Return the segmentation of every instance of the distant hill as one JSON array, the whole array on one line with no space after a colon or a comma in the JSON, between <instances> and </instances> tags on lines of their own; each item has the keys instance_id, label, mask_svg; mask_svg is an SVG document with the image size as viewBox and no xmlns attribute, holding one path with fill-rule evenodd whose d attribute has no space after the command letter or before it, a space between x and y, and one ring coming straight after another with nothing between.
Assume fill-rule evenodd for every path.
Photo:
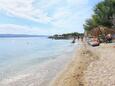
<instances>
[{"instance_id":1,"label":"distant hill","mask_svg":"<svg viewBox=\"0 0 115 86\"><path fill-rule=\"evenodd\" d=\"M49 37L45 35L34 35L22 34L0 34L0 37Z\"/></svg>"},{"instance_id":2,"label":"distant hill","mask_svg":"<svg viewBox=\"0 0 115 86\"><path fill-rule=\"evenodd\" d=\"M79 37L77 36L82 37L85 35L82 33L74 32L72 33L65 33L60 35L58 34L52 35L54 36L50 36L47 38L56 39L71 39L75 37Z\"/></svg>"}]
</instances>

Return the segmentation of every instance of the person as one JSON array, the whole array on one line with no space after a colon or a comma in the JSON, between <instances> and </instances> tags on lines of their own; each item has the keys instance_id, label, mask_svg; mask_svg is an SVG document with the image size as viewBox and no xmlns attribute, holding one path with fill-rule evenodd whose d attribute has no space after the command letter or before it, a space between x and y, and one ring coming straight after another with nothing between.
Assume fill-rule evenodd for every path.
<instances>
[{"instance_id":1,"label":"person","mask_svg":"<svg viewBox=\"0 0 115 86\"><path fill-rule=\"evenodd\" d=\"M91 46L96 47L94 46L99 46L100 44L100 43L99 39L95 36L93 36L93 37L89 43Z\"/></svg>"},{"instance_id":2,"label":"person","mask_svg":"<svg viewBox=\"0 0 115 86\"><path fill-rule=\"evenodd\" d=\"M76 38L75 36L72 42L73 43L75 43Z\"/></svg>"},{"instance_id":3,"label":"person","mask_svg":"<svg viewBox=\"0 0 115 86\"><path fill-rule=\"evenodd\" d=\"M78 41L80 37L78 35L77 37Z\"/></svg>"},{"instance_id":4,"label":"person","mask_svg":"<svg viewBox=\"0 0 115 86\"><path fill-rule=\"evenodd\" d=\"M99 42L99 39L98 38L94 36L93 39L93 41Z\"/></svg>"},{"instance_id":5,"label":"person","mask_svg":"<svg viewBox=\"0 0 115 86\"><path fill-rule=\"evenodd\" d=\"M109 44L112 40L112 35L111 34L107 34L105 38L106 38L106 42L109 42Z\"/></svg>"}]
</instances>

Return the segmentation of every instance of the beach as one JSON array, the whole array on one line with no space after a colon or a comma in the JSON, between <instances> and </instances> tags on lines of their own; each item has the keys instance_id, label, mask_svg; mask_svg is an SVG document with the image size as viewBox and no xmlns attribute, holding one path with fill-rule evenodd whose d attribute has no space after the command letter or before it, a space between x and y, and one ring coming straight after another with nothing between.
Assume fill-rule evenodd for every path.
<instances>
[{"instance_id":1,"label":"beach","mask_svg":"<svg viewBox=\"0 0 115 86\"><path fill-rule=\"evenodd\" d=\"M92 47L86 44L82 44L84 45L82 47L78 49L77 53L72 60L64 70L58 74L56 78L53 80L49 86L115 86L115 60L114 56L115 58L115 52L114 54L115 49L113 45L109 44L101 44L100 46L96 47Z\"/></svg>"},{"instance_id":2,"label":"beach","mask_svg":"<svg viewBox=\"0 0 115 86\"><path fill-rule=\"evenodd\" d=\"M0 0L0 86L115 86L115 0Z\"/></svg>"},{"instance_id":3,"label":"beach","mask_svg":"<svg viewBox=\"0 0 115 86\"><path fill-rule=\"evenodd\" d=\"M1 40L1 44L3 48L2 48L4 52L0 53L1 55L0 62L1 60L0 66L1 64L0 73L0 86L115 86L115 52L114 54L115 48L115 44L113 43L108 44L104 43L100 44L100 46L94 47L91 46L86 43L85 43L78 41L77 40L75 44L71 44L70 40L66 41L62 40L58 41L46 39L42 40L43 42L44 43L39 43L40 40L41 42L41 38L37 38L33 39L29 38L23 38L17 39L19 40L12 38L14 39L7 39ZM10 51L11 51L9 55L8 51L6 55L6 50ZM26 52L20 52L20 51L24 50L24 48ZM10 40L10 46L7 42ZM9 48L5 48L4 47L9 46ZM41 49L47 50L42 52L43 51ZM24 56L20 56L20 53L22 55ZM17 58L16 55L19 54ZM38 46L38 42L40 46ZM48 47L50 44L50 48ZM19 47L22 46L23 44L23 47ZM14 46L13 48L10 47ZM10 64L10 65L7 64L11 63ZM18 41L21 40L20 42Z\"/></svg>"},{"instance_id":4,"label":"beach","mask_svg":"<svg viewBox=\"0 0 115 86\"><path fill-rule=\"evenodd\" d=\"M84 72L85 74L84 76L87 83L86 82L86 86L115 86L115 43L114 45L110 44L102 44L102 45L96 48L95 49L97 53L98 51L98 55L99 59L98 60L91 63L88 67L86 71ZM94 52L94 49L93 50Z\"/></svg>"}]
</instances>

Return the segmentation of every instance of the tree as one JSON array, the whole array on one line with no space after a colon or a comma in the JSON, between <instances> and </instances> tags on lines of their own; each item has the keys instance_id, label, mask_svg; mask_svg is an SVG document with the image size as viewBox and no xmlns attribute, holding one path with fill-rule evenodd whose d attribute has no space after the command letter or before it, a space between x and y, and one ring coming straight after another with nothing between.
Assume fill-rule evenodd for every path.
<instances>
[{"instance_id":1,"label":"tree","mask_svg":"<svg viewBox=\"0 0 115 86\"><path fill-rule=\"evenodd\" d=\"M89 31L90 30L95 27L97 27L97 25L94 19L88 19L87 21L86 19L86 24L84 24L84 29Z\"/></svg>"},{"instance_id":2,"label":"tree","mask_svg":"<svg viewBox=\"0 0 115 86\"><path fill-rule=\"evenodd\" d=\"M98 4L97 4L95 9L94 10L95 15L98 17L98 20L96 21L98 25L106 26L107 27L111 27L112 25L111 19L113 15L113 10L112 12L113 7L112 6L112 2L111 1L113 0L106 0L102 2L101 2Z\"/></svg>"},{"instance_id":3,"label":"tree","mask_svg":"<svg viewBox=\"0 0 115 86\"><path fill-rule=\"evenodd\" d=\"M84 25L84 29L89 31L90 30L96 27L101 26L107 27L111 28L111 27L115 26L114 22L112 21L115 21L115 0L105 0L101 2L96 5L94 9L94 13L91 18L91 19L86 20L86 23Z\"/></svg>"}]
</instances>

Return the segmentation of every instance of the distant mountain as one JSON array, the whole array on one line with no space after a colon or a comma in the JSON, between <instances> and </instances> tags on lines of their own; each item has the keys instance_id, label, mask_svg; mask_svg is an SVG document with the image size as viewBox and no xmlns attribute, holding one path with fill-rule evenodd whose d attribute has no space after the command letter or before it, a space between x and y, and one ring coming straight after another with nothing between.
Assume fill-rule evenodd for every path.
<instances>
[{"instance_id":1,"label":"distant mountain","mask_svg":"<svg viewBox=\"0 0 115 86\"><path fill-rule=\"evenodd\" d=\"M34 35L22 34L0 34L0 37L49 37L46 35Z\"/></svg>"}]
</instances>

